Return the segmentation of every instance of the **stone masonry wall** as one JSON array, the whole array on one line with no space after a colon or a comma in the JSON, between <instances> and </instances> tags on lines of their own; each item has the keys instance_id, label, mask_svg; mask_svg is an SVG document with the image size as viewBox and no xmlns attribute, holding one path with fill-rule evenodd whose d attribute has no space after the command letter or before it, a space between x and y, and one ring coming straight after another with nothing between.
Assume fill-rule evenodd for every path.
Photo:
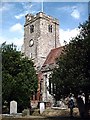
<instances>
[{"instance_id":1,"label":"stone masonry wall","mask_svg":"<svg viewBox=\"0 0 90 120\"><path fill-rule=\"evenodd\" d=\"M35 16L31 15L26 15L26 21L24 27L24 50L25 56L26 56L30 58L31 55L31 57L34 62L36 66L40 68L43 64L45 60L51 49L55 48L60 46L59 39L59 24L58 20L53 18L54 17L48 16L45 14L41 12L42 13L37 13ZM34 32L32 33L30 33L30 25L34 25ZM34 42L34 44L31 48L29 45L29 42L32 38ZM48 25L52 25L52 32L49 32L48 29Z\"/></svg>"}]
</instances>

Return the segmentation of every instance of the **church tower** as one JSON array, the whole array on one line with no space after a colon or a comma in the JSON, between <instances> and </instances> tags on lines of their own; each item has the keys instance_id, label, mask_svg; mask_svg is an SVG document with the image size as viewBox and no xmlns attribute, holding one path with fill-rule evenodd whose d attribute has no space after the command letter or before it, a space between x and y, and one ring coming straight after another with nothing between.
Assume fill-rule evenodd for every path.
<instances>
[{"instance_id":1,"label":"church tower","mask_svg":"<svg viewBox=\"0 0 90 120\"><path fill-rule=\"evenodd\" d=\"M47 15L45 13L41 12L37 13L36 15L28 14L24 17L26 18L24 28L24 52L25 56L26 56L34 61L36 69L36 70L40 70L40 69L44 62L51 49L53 49L59 47L60 47L59 38L59 21L57 19Z\"/></svg>"}]
</instances>

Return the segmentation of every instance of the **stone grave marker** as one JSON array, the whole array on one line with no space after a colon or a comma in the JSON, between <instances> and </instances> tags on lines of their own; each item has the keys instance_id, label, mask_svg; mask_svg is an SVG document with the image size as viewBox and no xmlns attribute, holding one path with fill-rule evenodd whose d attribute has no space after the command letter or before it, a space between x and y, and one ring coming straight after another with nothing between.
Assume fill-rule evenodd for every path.
<instances>
[{"instance_id":1,"label":"stone grave marker","mask_svg":"<svg viewBox=\"0 0 90 120\"><path fill-rule=\"evenodd\" d=\"M40 102L40 114L42 114L45 109L45 105L43 101L41 104Z\"/></svg>"},{"instance_id":2,"label":"stone grave marker","mask_svg":"<svg viewBox=\"0 0 90 120\"><path fill-rule=\"evenodd\" d=\"M13 100L13 101L10 102L10 114L17 114L17 102Z\"/></svg>"}]
</instances>

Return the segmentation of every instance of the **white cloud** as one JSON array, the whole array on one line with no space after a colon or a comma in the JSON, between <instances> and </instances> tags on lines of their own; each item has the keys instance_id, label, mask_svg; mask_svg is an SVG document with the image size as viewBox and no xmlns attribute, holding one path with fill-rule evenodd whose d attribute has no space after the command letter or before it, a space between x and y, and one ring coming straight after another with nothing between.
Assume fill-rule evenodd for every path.
<instances>
[{"instance_id":1,"label":"white cloud","mask_svg":"<svg viewBox=\"0 0 90 120\"><path fill-rule=\"evenodd\" d=\"M0 12L4 12L8 10L9 10L15 6L11 3L4 2L6 3L1 3L0 6Z\"/></svg>"},{"instance_id":2,"label":"white cloud","mask_svg":"<svg viewBox=\"0 0 90 120\"><path fill-rule=\"evenodd\" d=\"M25 12L18 15L13 16L17 19L21 19L22 17L26 17L24 16L29 13L29 11L25 11ZM30 13L34 14L36 11L31 11Z\"/></svg>"},{"instance_id":3,"label":"white cloud","mask_svg":"<svg viewBox=\"0 0 90 120\"><path fill-rule=\"evenodd\" d=\"M15 16L16 19L20 19L26 15L23 13L22 14L16 15Z\"/></svg>"},{"instance_id":4,"label":"white cloud","mask_svg":"<svg viewBox=\"0 0 90 120\"><path fill-rule=\"evenodd\" d=\"M4 6L0 6L0 12L8 10L9 9Z\"/></svg>"},{"instance_id":5,"label":"white cloud","mask_svg":"<svg viewBox=\"0 0 90 120\"><path fill-rule=\"evenodd\" d=\"M6 41L4 38L0 36L0 45Z\"/></svg>"},{"instance_id":6,"label":"white cloud","mask_svg":"<svg viewBox=\"0 0 90 120\"><path fill-rule=\"evenodd\" d=\"M60 36L59 34L60 38L60 42L62 46L65 45L64 42L65 40L68 44L69 43L71 38L73 38L77 36L77 33L78 35L80 30L77 28L74 29L70 30L71 29L66 30L60 29Z\"/></svg>"},{"instance_id":7,"label":"white cloud","mask_svg":"<svg viewBox=\"0 0 90 120\"><path fill-rule=\"evenodd\" d=\"M28 2L24 3L26 2L22 3L23 8L26 10L31 9L34 5L30 2Z\"/></svg>"},{"instance_id":8,"label":"white cloud","mask_svg":"<svg viewBox=\"0 0 90 120\"><path fill-rule=\"evenodd\" d=\"M67 12L71 10L72 8L72 7L68 5L69 6L58 7L57 9L61 11L62 10L63 11L67 11Z\"/></svg>"},{"instance_id":9,"label":"white cloud","mask_svg":"<svg viewBox=\"0 0 90 120\"><path fill-rule=\"evenodd\" d=\"M12 39L13 38L9 38L1 37L0 35L0 44L4 43L6 40L6 44L11 44L12 43L17 46L18 49L21 50L21 46L23 45L23 37L19 38L16 37Z\"/></svg>"},{"instance_id":10,"label":"white cloud","mask_svg":"<svg viewBox=\"0 0 90 120\"><path fill-rule=\"evenodd\" d=\"M71 16L77 19L81 18L80 17L80 12L76 9L74 9L71 14Z\"/></svg>"},{"instance_id":11,"label":"white cloud","mask_svg":"<svg viewBox=\"0 0 90 120\"><path fill-rule=\"evenodd\" d=\"M71 6L67 5L69 6L64 6L60 8L57 8L58 10L68 12L66 13L70 14L73 18L78 19L80 18L80 15L82 11L82 5L78 4L80 5L75 6Z\"/></svg>"},{"instance_id":12,"label":"white cloud","mask_svg":"<svg viewBox=\"0 0 90 120\"><path fill-rule=\"evenodd\" d=\"M22 46L23 42L23 37L21 38L14 38L13 40L14 44L18 46Z\"/></svg>"},{"instance_id":13,"label":"white cloud","mask_svg":"<svg viewBox=\"0 0 90 120\"><path fill-rule=\"evenodd\" d=\"M20 23L16 23L16 24L10 27L10 31L13 32L19 32L23 33L23 27Z\"/></svg>"},{"instance_id":14,"label":"white cloud","mask_svg":"<svg viewBox=\"0 0 90 120\"><path fill-rule=\"evenodd\" d=\"M9 9L10 8L6 7L6 5L4 5L0 4L0 12L5 11Z\"/></svg>"},{"instance_id":15,"label":"white cloud","mask_svg":"<svg viewBox=\"0 0 90 120\"><path fill-rule=\"evenodd\" d=\"M20 3L22 4L23 10L21 13L14 16L16 19L20 19L26 15L26 14L31 13L33 14L36 13L35 9L32 7L35 5L29 2L28 4L28 2L24 3L26 2L22 3L24 2Z\"/></svg>"}]
</instances>

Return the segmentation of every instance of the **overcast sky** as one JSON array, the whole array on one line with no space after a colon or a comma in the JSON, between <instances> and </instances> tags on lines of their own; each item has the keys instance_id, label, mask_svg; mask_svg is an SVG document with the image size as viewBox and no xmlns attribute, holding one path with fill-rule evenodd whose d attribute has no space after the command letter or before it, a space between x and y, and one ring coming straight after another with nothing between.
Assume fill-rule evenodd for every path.
<instances>
[{"instance_id":1,"label":"overcast sky","mask_svg":"<svg viewBox=\"0 0 90 120\"><path fill-rule=\"evenodd\" d=\"M42 3L40 2L4 2L0 3L0 31L3 31L1 32L0 33L0 44L6 41L8 43L13 43L18 46L19 50L23 43L24 35L24 30L25 16L27 13L31 13L35 15L37 13L41 11L42 11ZM59 19L60 27L60 41L61 45L64 45L63 41L65 40L65 41L69 42L70 38L76 36L78 32L78 28L79 24L85 22L88 18L88 2L44 2L43 5L43 12L47 14L48 15L53 16L55 18Z\"/></svg>"}]
</instances>

